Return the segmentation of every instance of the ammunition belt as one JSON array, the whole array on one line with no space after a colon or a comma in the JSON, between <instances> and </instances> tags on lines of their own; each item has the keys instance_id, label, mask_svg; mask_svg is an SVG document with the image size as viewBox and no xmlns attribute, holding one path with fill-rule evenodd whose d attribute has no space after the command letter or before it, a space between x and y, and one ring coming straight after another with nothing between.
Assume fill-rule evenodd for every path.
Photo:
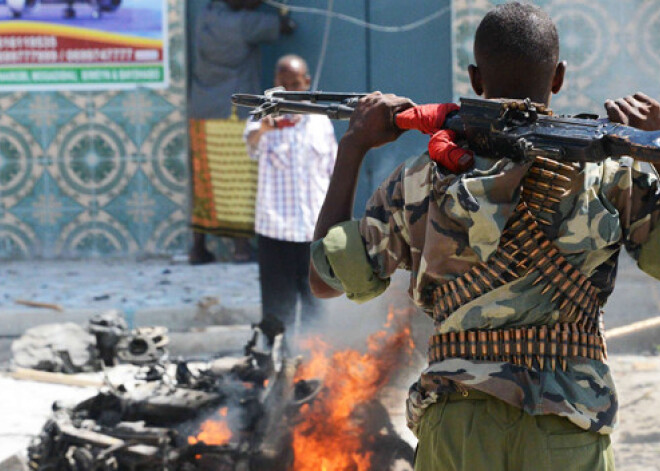
<instances>
[{"instance_id":1,"label":"ammunition belt","mask_svg":"<svg viewBox=\"0 0 660 471\"><path fill-rule=\"evenodd\" d=\"M576 168L537 156L524 181L521 200L504 230L495 253L487 261L476 265L456 279L443 282L435 288L432 294L434 321L441 322L462 306L490 291L522 277L536 274L534 285L543 284L542 295L553 289L557 289L551 300L557 304L559 312L559 322L577 323L582 330L591 333L598 333L600 305L597 291L586 277L564 257L547 236L542 225L551 228L553 224L552 217L561 198L568 190Z\"/></svg>"},{"instance_id":2,"label":"ammunition belt","mask_svg":"<svg viewBox=\"0 0 660 471\"><path fill-rule=\"evenodd\" d=\"M436 362L451 358L462 358L472 360L497 361L513 363L520 366L544 368L547 364L554 371L558 362L565 371L567 359L579 357L602 361L607 357L604 340L601 334L586 332L574 323L557 323L553 327L543 326L524 327L495 330L473 330L433 335L429 341L429 363Z\"/></svg>"},{"instance_id":3,"label":"ammunition belt","mask_svg":"<svg viewBox=\"0 0 660 471\"><path fill-rule=\"evenodd\" d=\"M557 211L557 207L569 190L573 180L577 177L577 169L569 164L565 164L549 159L537 156L522 183L522 199L527 205L535 220L541 224L545 233L553 224L552 217Z\"/></svg>"}]
</instances>

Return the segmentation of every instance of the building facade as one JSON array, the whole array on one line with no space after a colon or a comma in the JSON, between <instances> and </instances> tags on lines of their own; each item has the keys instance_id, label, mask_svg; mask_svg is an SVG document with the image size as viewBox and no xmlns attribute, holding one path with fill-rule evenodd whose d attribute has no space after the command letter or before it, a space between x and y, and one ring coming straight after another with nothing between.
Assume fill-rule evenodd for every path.
<instances>
[{"instance_id":1,"label":"building facade","mask_svg":"<svg viewBox=\"0 0 660 471\"><path fill-rule=\"evenodd\" d=\"M189 177L186 114L186 36L207 0L168 1L170 82L166 89L139 88L104 92L6 92L0 94L0 259L163 256L186 253L189 245ZM263 48L263 88L272 84L274 63L280 55L293 52L307 58L316 88L328 91L360 91L379 90L408 96L418 103L444 102L471 95L465 67L472 61L472 39L479 20L496 2L484 0L339 0L320 2L293 0L287 3L299 27L295 34ZM553 108L562 113L590 112L603 114L602 101L640 90L660 98L657 72L660 68L660 2L645 0L614 1L540 0L535 2L549 12L559 27L562 58L568 61L566 89L553 100ZM408 132L397 142L369 153L363 168L356 203L357 213L377 184L402 160L424 150L427 138ZM338 136L345 130L345 123L336 123Z\"/></svg>"}]
</instances>

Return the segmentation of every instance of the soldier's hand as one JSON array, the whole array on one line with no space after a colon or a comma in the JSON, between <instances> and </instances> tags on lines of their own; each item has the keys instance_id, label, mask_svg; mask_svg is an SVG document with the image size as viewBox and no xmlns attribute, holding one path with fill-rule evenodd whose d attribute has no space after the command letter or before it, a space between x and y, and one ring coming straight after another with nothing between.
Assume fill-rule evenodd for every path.
<instances>
[{"instance_id":1,"label":"soldier's hand","mask_svg":"<svg viewBox=\"0 0 660 471\"><path fill-rule=\"evenodd\" d=\"M381 146L398 138L404 132L394 124L394 116L398 112L416 105L409 99L391 94L383 94L379 92L374 92L360 99L357 106L351 116L346 137L350 138L351 144L366 152L369 149Z\"/></svg>"},{"instance_id":2,"label":"soldier's hand","mask_svg":"<svg viewBox=\"0 0 660 471\"><path fill-rule=\"evenodd\" d=\"M644 94L639 92L632 95L614 100L607 100L604 107L607 111L608 117L611 121L634 127L642 130L649 131L660 130L660 103Z\"/></svg>"}]
</instances>

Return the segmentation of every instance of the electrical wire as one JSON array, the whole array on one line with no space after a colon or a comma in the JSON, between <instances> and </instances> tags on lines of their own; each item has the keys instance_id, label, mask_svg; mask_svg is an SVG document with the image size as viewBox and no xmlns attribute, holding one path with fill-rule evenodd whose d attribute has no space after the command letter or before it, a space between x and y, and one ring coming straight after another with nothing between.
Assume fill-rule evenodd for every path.
<instances>
[{"instance_id":1,"label":"electrical wire","mask_svg":"<svg viewBox=\"0 0 660 471\"><path fill-rule=\"evenodd\" d=\"M320 78L326 55L328 44L330 29L332 18L334 0L328 0L328 3L326 13L327 14L326 18L325 27L319 58L314 76L313 83L311 89L313 91L317 91L318 85Z\"/></svg>"},{"instance_id":2,"label":"electrical wire","mask_svg":"<svg viewBox=\"0 0 660 471\"><path fill-rule=\"evenodd\" d=\"M313 14L331 17L344 21L375 31L386 33L398 33L410 31L420 27L442 16L450 11L450 6L441 9L425 17L411 23L399 26L387 26L370 23L348 15L328 10L310 7L297 6L283 3L275 0L264 0L264 3L276 8L288 10L293 12Z\"/></svg>"}]
</instances>

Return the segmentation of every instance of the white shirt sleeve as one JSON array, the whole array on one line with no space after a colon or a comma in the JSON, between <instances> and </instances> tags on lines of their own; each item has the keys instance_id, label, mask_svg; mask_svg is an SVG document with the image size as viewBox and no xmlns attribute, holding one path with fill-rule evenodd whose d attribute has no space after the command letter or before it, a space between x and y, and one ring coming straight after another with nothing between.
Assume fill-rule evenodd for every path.
<instances>
[{"instance_id":1,"label":"white shirt sleeve","mask_svg":"<svg viewBox=\"0 0 660 471\"><path fill-rule=\"evenodd\" d=\"M324 130L324 139L328 141L329 147L328 152L326 156L326 169L328 177L332 175L334 168L336 158L337 150L337 143L334 131L334 127L328 118Z\"/></svg>"},{"instance_id":2,"label":"white shirt sleeve","mask_svg":"<svg viewBox=\"0 0 660 471\"><path fill-rule=\"evenodd\" d=\"M243 139L246 144L247 150L249 155L252 160L258 160L259 156L259 146L251 146L248 141L247 138L250 133L254 131L258 131L261 126L260 120L249 118L246 123L246 126L243 135Z\"/></svg>"}]
</instances>

